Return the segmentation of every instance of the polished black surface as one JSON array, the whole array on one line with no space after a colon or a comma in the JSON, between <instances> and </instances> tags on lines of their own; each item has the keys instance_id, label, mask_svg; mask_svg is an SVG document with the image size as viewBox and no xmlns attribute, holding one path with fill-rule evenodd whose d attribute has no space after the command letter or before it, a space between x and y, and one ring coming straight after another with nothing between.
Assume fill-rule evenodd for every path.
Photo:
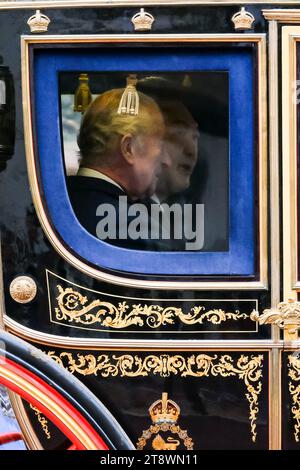
<instances>
[{"instance_id":1,"label":"polished black surface","mask_svg":"<svg viewBox=\"0 0 300 470\"><path fill-rule=\"evenodd\" d=\"M162 399L162 393L168 393L168 398L174 401L180 408L180 414L177 423L194 440L194 450L231 449L268 449L268 353L259 351L197 351L169 353L162 351L141 352L137 351L96 351L86 350L82 351L42 347L43 351L51 351L51 355L61 358L64 366L82 380L110 410L135 445L144 430L148 429L152 423L149 413L149 407L157 400ZM247 379L256 390L261 385L261 392L256 395L258 412L252 430L257 434L253 443L249 413L249 401L246 396L248 392L246 383ZM202 363L196 360L190 362L190 370L195 372L197 368L203 372L201 377L190 376L188 371L184 377L185 367L168 367L167 356L177 356L177 365L187 364L191 357L196 357L203 354ZM246 370L250 360L259 356L264 355L259 368L254 367L250 376L243 374L242 369ZM149 364L155 364L155 360L165 358L165 368L156 369ZM147 368L143 367L146 356L152 356ZM151 438L144 449L151 449ZM258 371L262 376L252 381ZM229 369L222 368L222 364L229 364ZM87 355L95 356L96 361L87 357ZM134 357L133 361L127 358L127 363L125 357ZM230 373L230 364L235 368ZM70 357L74 358L74 363L70 363ZM246 358L239 364L242 356ZM182 442L178 450L183 449ZM126 376L131 371L133 376Z\"/></svg>"},{"instance_id":2,"label":"polished black surface","mask_svg":"<svg viewBox=\"0 0 300 470\"><path fill-rule=\"evenodd\" d=\"M226 294L220 299L211 299L210 295L205 296L202 292L184 293L170 293L170 298L166 301L161 293L157 292L155 297L123 297L119 294L114 295L100 291L91 291L83 287L69 282L50 272L46 272L49 302L49 311L48 317L52 324L52 333L78 336L121 338L125 336L132 339L136 338L153 339L204 339L225 339L244 338L249 339L258 337L257 326L250 318L250 313L258 307L257 299L245 299L235 300ZM225 313L229 314L225 322Z\"/></svg>"},{"instance_id":3,"label":"polished black surface","mask_svg":"<svg viewBox=\"0 0 300 470\"><path fill-rule=\"evenodd\" d=\"M15 133L15 106L14 83L13 78L8 67L0 65L0 172L6 168L7 161L11 158L14 153ZM0 56L0 64L2 63L2 59Z\"/></svg>"}]
</instances>

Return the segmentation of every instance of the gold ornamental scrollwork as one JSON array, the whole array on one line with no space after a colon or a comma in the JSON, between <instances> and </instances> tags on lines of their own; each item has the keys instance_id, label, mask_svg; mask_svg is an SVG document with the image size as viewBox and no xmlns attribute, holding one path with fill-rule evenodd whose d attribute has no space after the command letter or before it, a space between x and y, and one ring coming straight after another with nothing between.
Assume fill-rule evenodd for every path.
<instances>
[{"instance_id":1,"label":"gold ornamental scrollwork","mask_svg":"<svg viewBox=\"0 0 300 470\"><path fill-rule=\"evenodd\" d=\"M58 307L55 308L55 312L56 320L63 321L73 322L85 325L91 325L97 323L102 326L117 329L127 328L134 325L140 327L147 326L153 329L163 326L173 324L175 319L180 320L183 324L188 325L202 324L208 322L217 325L228 320L248 319L249 315L238 310L234 313L225 311L221 309L213 309L205 312L205 306L194 306L188 313L184 313L182 309L174 306L163 307L158 305L136 304L131 306L125 301L117 303L117 306L112 303L97 299L89 302L87 297L69 287L64 289L62 286L58 285L59 294L57 298Z\"/></svg>"},{"instance_id":2,"label":"gold ornamental scrollwork","mask_svg":"<svg viewBox=\"0 0 300 470\"><path fill-rule=\"evenodd\" d=\"M296 442L299 442L300 426L300 383L296 384L294 383L300 382L300 358L298 353L295 353L288 356L288 366L289 370L288 373L288 377L292 380L290 380L288 385L292 403L291 411L295 422L294 427L294 437Z\"/></svg>"},{"instance_id":3,"label":"gold ornamental scrollwork","mask_svg":"<svg viewBox=\"0 0 300 470\"><path fill-rule=\"evenodd\" d=\"M40 423L42 429L45 434L47 439L49 440L51 438L51 434L48 428L48 422L47 420L36 407L31 404L30 403L30 408L34 411L39 423Z\"/></svg>"},{"instance_id":4,"label":"gold ornamental scrollwork","mask_svg":"<svg viewBox=\"0 0 300 470\"><path fill-rule=\"evenodd\" d=\"M161 399L154 402L149 409L149 413L152 421L152 425L148 429L143 431L142 436L138 439L137 446L137 450L143 450L150 439L155 435L151 443L152 448L155 450L176 450L182 440L184 447L188 450L193 450L194 446L193 440L188 435L187 431L181 429L177 423L180 413L180 406L172 400L168 399L168 393L163 393ZM174 436L163 437L160 432L164 435L170 432Z\"/></svg>"},{"instance_id":5,"label":"gold ornamental scrollwork","mask_svg":"<svg viewBox=\"0 0 300 470\"><path fill-rule=\"evenodd\" d=\"M182 377L196 377L200 378L212 376L231 377L235 376L244 381L246 388L245 396L249 406L249 413L252 441L255 442L257 437L256 422L259 409L259 397L262 390L262 381L263 355L241 355L236 361L228 354L221 355L193 354L187 357L179 354L175 355L164 354L156 355L152 354L142 357L136 354L113 355L103 354L98 355L77 353L75 358L71 352L60 352L50 351L46 353L59 364L70 372L85 376L90 375L99 375L103 378L112 377L146 377L152 374L165 378L174 375Z\"/></svg>"},{"instance_id":6,"label":"gold ornamental scrollwork","mask_svg":"<svg viewBox=\"0 0 300 470\"><path fill-rule=\"evenodd\" d=\"M285 334L284 339L289 340L294 340L298 338L298 331L300 328L300 302L295 301L292 299L290 299L286 302L280 302L277 307L278 308L265 309L261 315L256 311L253 311L250 316L251 320L258 322L260 325L265 324L272 324L276 325L281 329L283 329Z\"/></svg>"}]
</instances>

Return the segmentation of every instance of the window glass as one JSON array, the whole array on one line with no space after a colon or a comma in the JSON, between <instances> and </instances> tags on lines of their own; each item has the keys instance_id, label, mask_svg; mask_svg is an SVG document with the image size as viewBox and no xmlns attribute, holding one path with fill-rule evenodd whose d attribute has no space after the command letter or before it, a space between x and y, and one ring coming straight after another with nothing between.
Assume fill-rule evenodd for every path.
<instances>
[{"instance_id":1,"label":"window glass","mask_svg":"<svg viewBox=\"0 0 300 470\"><path fill-rule=\"evenodd\" d=\"M228 251L229 247L229 111L228 72L170 72L166 73L94 72L60 72L61 125L66 176L69 197L76 216L83 227L94 236L111 244L127 248L156 251Z\"/></svg>"}]
</instances>

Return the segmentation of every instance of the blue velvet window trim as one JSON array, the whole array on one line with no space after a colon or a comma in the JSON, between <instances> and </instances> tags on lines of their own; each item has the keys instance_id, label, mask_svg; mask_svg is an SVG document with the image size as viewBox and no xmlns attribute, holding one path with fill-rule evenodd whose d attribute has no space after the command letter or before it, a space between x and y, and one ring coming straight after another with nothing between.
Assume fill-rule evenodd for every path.
<instances>
[{"instance_id":1,"label":"blue velvet window trim","mask_svg":"<svg viewBox=\"0 0 300 470\"><path fill-rule=\"evenodd\" d=\"M42 187L51 219L62 240L76 253L90 263L102 268L134 273L161 275L253 275L255 270L254 221L255 136L254 125L254 59L251 47L218 49L192 48L106 48L100 47L91 49L35 49L34 54L34 64L35 122ZM110 245L92 236L78 222L73 212L69 199L65 182L59 117L60 105L58 74L64 71L125 71L143 71L227 71L229 75L229 86L230 112L229 121L230 167L229 176L230 182L229 197L230 203L229 252L153 252L128 250Z\"/></svg>"}]
</instances>

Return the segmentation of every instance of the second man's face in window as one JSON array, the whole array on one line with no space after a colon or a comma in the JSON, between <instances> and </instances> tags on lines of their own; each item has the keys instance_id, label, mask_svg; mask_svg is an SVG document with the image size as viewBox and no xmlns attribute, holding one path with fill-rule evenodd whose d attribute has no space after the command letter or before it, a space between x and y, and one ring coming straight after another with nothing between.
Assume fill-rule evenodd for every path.
<instances>
[{"instance_id":1,"label":"second man's face in window","mask_svg":"<svg viewBox=\"0 0 300 470\"><path fill-rule=\"evenodd\" d=\"M163 151L164 147L163 142L163 133L158 133L155 135L141 135L134 138L133 146L135 157L133 164L133 170L136 176L136 191L140 198L152 196L156 190L159 179L164 171L171 166L171 159L169 153Z\"/></svg>"}]
</instances>

